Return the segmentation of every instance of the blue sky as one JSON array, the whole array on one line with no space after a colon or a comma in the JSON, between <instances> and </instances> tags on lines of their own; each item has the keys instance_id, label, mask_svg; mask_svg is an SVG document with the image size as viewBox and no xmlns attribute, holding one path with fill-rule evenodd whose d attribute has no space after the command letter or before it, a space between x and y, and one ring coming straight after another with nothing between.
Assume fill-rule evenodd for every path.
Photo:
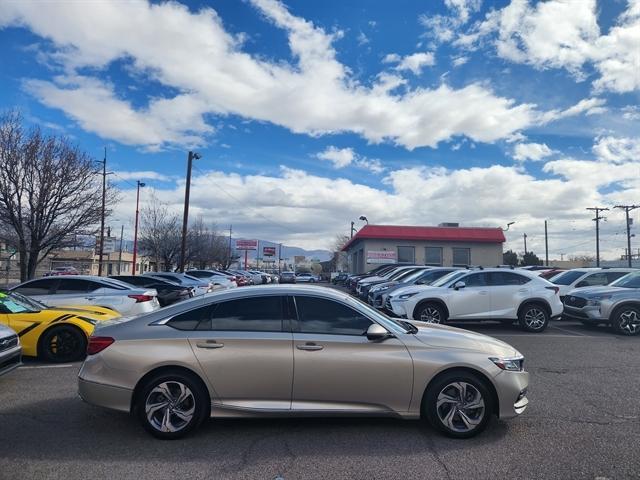
<instances>
[{"instance_id":1,"label":"blue sky","mask_svg":"<svg viewBox=\"0 0 640 480\"><path fill-rule=\"evenodd\" d=\"M44 2L10 0L0 3L0 43L3 47L0 74L0 108L20 108L26 120L70 137L98 159L106 145L113 180L124 191L111 223L131 229L135 179L145 180L144 202L154 197L180 212L187 150L191 148L203 154L194 171L192 212L225 229L231 222L239 236L263 238L310 248L329 248L336 234L348 232L349 222L364 214L372 223L423 224L458 221L465 225L499 226L515 220L506 247L522 251L522 233L528 233L528 246L542 253L544 220L549 220L552 256L593 253L593 226L585 207L635 202L640 188L640 2L636 0L579 0L514 1L448 0L428 2L321 2L260 0L165 3L131 2ZM614 210L603 228L603 250L610 259L620 255L624 247L622 215Z\"/></svg>"}]
</instances>

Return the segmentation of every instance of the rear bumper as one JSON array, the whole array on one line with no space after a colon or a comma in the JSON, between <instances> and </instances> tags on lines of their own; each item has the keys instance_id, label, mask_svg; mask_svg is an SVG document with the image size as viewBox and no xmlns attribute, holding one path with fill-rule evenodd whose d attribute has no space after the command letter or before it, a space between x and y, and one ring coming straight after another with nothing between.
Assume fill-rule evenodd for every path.
<instances>
[{"instance_id":1,"label":"rear bumper","mask_svg":"<svg viewBox=\"0 0 640 480\"><path fill-rule=\"evenodd\" d=\"M130 411L132 395L132 391L128 389L91 382L78 377L78 395L87 403L111 409L126 412Z\"/></svg>"}]
</instances>

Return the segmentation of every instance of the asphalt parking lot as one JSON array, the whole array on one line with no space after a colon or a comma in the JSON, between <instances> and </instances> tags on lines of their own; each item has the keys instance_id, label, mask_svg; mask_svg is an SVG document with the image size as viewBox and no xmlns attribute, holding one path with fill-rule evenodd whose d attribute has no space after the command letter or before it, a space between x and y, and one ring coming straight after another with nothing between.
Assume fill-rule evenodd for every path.
<instances>
[{"instance_id":1,"label":"asphalt parking lot","mask_svg":"<svg viewBox=\"0 0 640 480\"><path fill-rule=\"evenodd\" d=\"M129 415L107 411L83 403L76 395L76 375L80 364L48 365L28 360L20 369L0 378L0 479L152 479L177 478L200 479L303 479L365 479L450 478L497 479L572 478L605 479L640 478L640 338L617 337L604 328L591 329L573 323L555 322L545 333L534 335L490 322L466 327L510 342L524 354L531 377L529 409L517 419L493 422L480 437L464 441L444 438L420 422L385 419L316 419L212 420L189 437L175 441L159 441L147 435Z\"/></svg>"}]
</instances>

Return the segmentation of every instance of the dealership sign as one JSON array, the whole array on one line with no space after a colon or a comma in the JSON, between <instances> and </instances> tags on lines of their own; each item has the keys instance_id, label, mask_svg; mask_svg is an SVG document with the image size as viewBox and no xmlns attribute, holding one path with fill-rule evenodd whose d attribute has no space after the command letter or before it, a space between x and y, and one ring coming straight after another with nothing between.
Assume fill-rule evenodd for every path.
<instances>
[{"instance_id":1,"label":"dealership sign","mask_svg":"<svg viewBox=\"0 0 640 480\"><path fill-rule=\"evenodd\" d=\"M366 264L379 264L396 263L396 251L366 251Z\"/></svg>"},{"instance_id":2,"label":"dealership sign","mask_svg":"<svg viewBox=\"0 0 640 480\"><path fill-rule=\"evenodd\" d=\"M266 257L275 256L276 254L276 248L274 247L265 247L267 246L263 247L263 256Z\"/></svg>"},{"instance_id":3,"label":"dealership sign","mask_svg":"<svg viewBox=\"0 0 640 480\"><path fill-rule=\"evenodd\" d=\"M257 250L258 246L258 240L236 240L236 249L239 250Z\"/></svg>"}]
</instances>

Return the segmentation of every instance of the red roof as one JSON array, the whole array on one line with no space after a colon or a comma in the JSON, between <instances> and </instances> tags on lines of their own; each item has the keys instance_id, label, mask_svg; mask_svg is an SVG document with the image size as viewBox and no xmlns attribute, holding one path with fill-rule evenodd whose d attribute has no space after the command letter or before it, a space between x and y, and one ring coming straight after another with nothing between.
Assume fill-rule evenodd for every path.
<instances>
[{"instance_id":1,"label":"red roof","mask_svg":"<svg viewBox=\"0 0 640 480\"><path fill-rule=\"evenodd\" d=\"M341 250L346 251L355 241L366 239L383 239L406 240L431 241L465 242L488 243L502 243L506 241L504 234L501 228L468 227L448 227L414 226L376 225L365 225L344 246Z\"/></svg>"}]
</instances>

